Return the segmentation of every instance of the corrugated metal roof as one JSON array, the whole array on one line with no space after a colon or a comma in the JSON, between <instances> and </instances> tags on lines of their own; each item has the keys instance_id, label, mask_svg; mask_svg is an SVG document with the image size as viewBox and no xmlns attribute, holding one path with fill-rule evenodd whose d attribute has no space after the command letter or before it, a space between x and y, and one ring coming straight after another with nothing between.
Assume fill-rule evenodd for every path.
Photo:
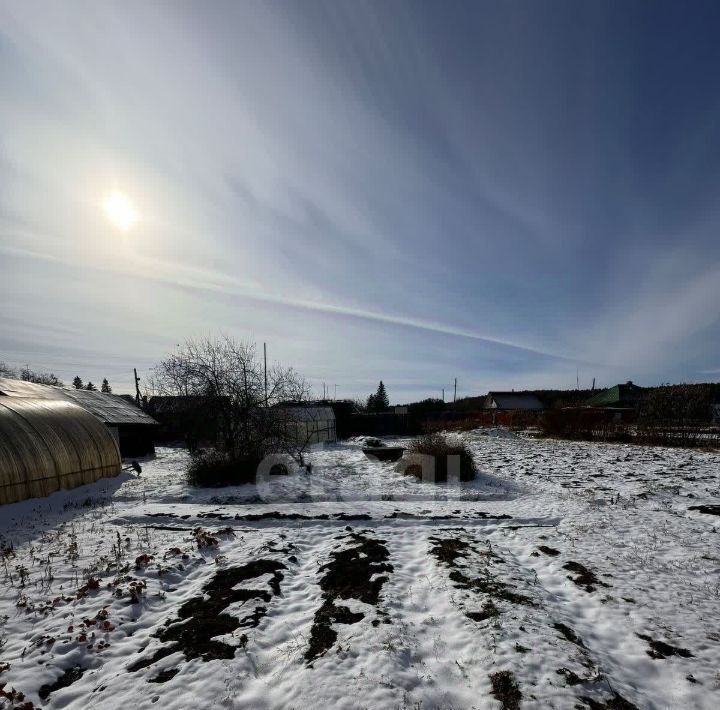
<instances>
[{"instance_id":1,"label":"corrugated metal roof","mask_svg":"<svg viewBox=\"0 0 720 710\"><path fill-rule=\"evenodd\" d=\"M137 407L123 398L116 395L92 391L72 389L74 390L62 390L63 395L86 409L100 420L109 425L126 424L145 424L152 425L156 424L155 420Z\"/></svg>"},{"instance_id":2,"label":"corrugated metal roof","mask_svg":"<svg viewBox=\"0 0 720 710\"><path fill-rule=\"evenodd\" d=\"M118 448L108 429L91 414L78 405L62 400L0 396L0 503L10 503L34 497L45 496L61 488L71 488L95 481L102 477L117 475L121 469L121 460Z\"/></svg>"},{"instance_id":3,"label":"corrugated metal roof","mask_svg":"<svg viewBox=\"0 0 720 710\"><path fill-rule=\"evenodd\" d=\"M645 395L645 389L630 382L623 384L619 384L598 393L588 400L588 405L595 406L632 405Z\"/></svg>"},{"instance_id":4,"label":"corrugated metal roof","mask_svg":"<svg viewBox=\"0 0 720 710\"><path fill-rule=\"evenodd\" d=\"M213 410L229 402L229 397L193 395L186 396L151 396L148 402L148 408L153 414L158 415L185 413L195 411L204 411Z\"/></svg>"},{"instance_id":5,"label":"corrugated metal roof","mask_svg":"<svg viewBox=\"0 0 720 710\"><path fill-rule=\"evenodd\" d=\"M152 425L158 424L154 419L139 409L132 403L120 396L94 391L70 389L38 384L6 378L0 378L0 395L5 395L9 397L31 397L36 399L57 400L78 404L105 424L110 425L125 425L129 424Z\"/></svg>"},{"instance_id":6,"label":"corrugated metal roof","mask_svg":"<svg viewBox=\"0 0 720 710\"><path fill-rule=\"evenodd\" d=\"M531 394L507 392L490 392L489 395L496 404L498 409L516 410L540 410L545 408L540 399L536 396Z\"/></svg>"}]
</instances>

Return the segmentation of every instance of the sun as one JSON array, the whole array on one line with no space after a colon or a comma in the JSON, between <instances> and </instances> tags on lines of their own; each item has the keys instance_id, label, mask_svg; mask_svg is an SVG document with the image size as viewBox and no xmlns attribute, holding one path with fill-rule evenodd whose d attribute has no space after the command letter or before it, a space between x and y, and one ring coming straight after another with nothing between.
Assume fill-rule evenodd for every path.
<instances>
[{"instance_id":1,"label":"sun","mask_svg":"<svg viewBox=\"0 0 720 710\"><path fill-rule=\"evenodd\" d=\"M124 194L117 190L113 190L106 193L102 201L102 205L105 215L112 225L123 232L127 232L137 223L139 216L135 207L129 198Z\"/></svg>"}]
</instances>

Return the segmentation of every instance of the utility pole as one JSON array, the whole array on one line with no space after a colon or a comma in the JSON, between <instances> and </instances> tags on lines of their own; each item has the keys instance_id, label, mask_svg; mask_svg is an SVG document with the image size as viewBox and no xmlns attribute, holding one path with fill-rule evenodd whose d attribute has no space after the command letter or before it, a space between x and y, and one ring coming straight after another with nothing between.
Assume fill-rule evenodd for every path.
<instances>
[{"instance_id":1,"label":"utility pole","mask_svg":"<svg viewBox=\"0 0 720 710\"><path fill-rule=\"evenodd\" d=\"M443 404L445 401L445 390L443 387L442 392L442 398Z\"/></svg>"},{"instance_id":2,"label":"utility pole","mask_svg":"<svg viewBox=\"0 0 720 710\"><path fill-rule=\"evenodd\" d=\"M140 379L137 374L137 370L138 369L134 368L134 380L136 391L136 404L139 409L140 407L141 398L140 394L139 383Z\"/></svg>"},{"instance_id":3,"label":"utility pole","mask_svg":"<svg viewBox=\"0 0 720 710\"><path fill-rule=\"evenodd\" d=\"M268 393L267 370L267 347L265 342L263 343L264 357L264 383L265 403L265 407L268 408Z\"/></svg>"},{"instance_id":4,"label":"utility pole","mask_svg":"<svg viewBox=\"0 0 720 710\"><path fill-rule=\"evenodd\" d=\"M334 401L337 401L337 384L335 384L334 387Z\"/></svg>"},{"instance_id":5,"label":"utility pole","mask_svg":"<svg viewBox=\"0 0 720 710\"><path fill-rule=\"evenodd\" d=\"M454 404L456 402L457 388L457 377L455 377L454 382L454 395L453 400Z\"/></svg>"}]
</instances>

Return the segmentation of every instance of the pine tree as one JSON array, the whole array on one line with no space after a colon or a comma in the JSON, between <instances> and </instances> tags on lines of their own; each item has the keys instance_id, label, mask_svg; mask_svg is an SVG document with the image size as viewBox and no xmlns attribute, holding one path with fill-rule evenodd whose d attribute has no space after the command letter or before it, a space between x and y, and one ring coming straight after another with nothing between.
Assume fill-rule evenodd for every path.
<instances>
[{"instance_id":1,"label":"pine tree","mask_svg":"<svg viewBox=\"0 0 720 710\"><path fill-rule=\"evenodd\" d=\"M112 389L106 377L102 381L101 388L101 392L106 393L112 393Z\"/></svg>"},{"instance_id":2,"label":"pine tree","mask_svg":"<svg viewBox=\"0 0 720 710\"><path fill-rule=\"evenodd\" d=\"M80 377L79 376L75 376L73 380L73 385L75 389L83 389L83 383Z\"/></svg>"},{"instance_id":3,"label":"pine tree","mask_svg":"<svg viewBox=\"0 0 720 710\"><path fill-rule=\"evenodd\" d=\"M383 382L380 381L377 391L375 395L376 405L378 411L386 411L389 407L389 399Z\"/></svg>"},{"instance_id":4,"label":"pine tree","mask_svg":"<svg viewBox=\"0 0 720 710\"><path fill-rule=\"evenodd\" d=\"M383 382L381 380L375 394L370 395L367 400L367 409L371 412L381 412L386 411L389 407L389 399Z\"/></svg>"},{"instance_id":5,"label":"pine tree","mask_svg":"<svg viewBox=\"0 0 720 710\"><path fill-rule=\"evenodd\" d=\"M97 391L97 389L95 385L90 381L89 380L86 386L85 385L85 390L92 391Z\"/></svg>"}]
</instances>

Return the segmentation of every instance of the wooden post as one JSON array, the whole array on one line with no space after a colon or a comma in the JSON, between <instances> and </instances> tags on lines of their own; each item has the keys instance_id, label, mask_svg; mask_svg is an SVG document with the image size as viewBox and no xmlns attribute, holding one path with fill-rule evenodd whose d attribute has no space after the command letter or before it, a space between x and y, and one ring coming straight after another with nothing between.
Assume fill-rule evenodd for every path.
<instances>
[{"instance_id":1,"label":"wooden post","mask_svg":"<svg viewBox=\"0 0 720 710\"><path fill-rule=\"evenodd\" d=\"M136 368L134 368L134 379L136 391L136 404L139 409L141 405L141 399L139 385L140 378L138 377Z\"/></svg>"},{"instance_id":2,"label":"wooden post","mask_svg":"<svg viewBox=\"0 0 720 710\"><path fill-rule=\"evenodd\" d=\"M264 383L265 403L266 409L268 405L268 393L267 370L267 349L265 341L263 344L264 354Z\"/></svg>"}]
</instances>

